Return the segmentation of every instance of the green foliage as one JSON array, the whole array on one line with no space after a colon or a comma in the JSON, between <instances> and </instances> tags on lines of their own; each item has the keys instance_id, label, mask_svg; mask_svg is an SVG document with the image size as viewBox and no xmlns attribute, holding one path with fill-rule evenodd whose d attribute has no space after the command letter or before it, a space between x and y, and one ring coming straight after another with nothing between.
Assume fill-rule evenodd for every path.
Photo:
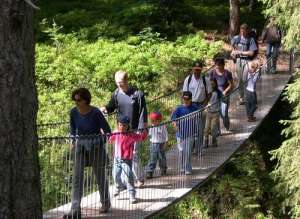
<instances>
[{"instance_id":1,"label":"green foliage","mask_svg":"<svg viewBox=\"0 0 300 219\"><path fill-rule=\"evenodd\" d=\"M60 120L68 120L68 112L71 107L70 95L72 90L78 87L86 87L90 89L93 95L93 104L97 106L104 105L115 88L114 79L114 74L117 70L122 69L128 71L131 83L136 86L145 91L148 99L174 89L180 79L187 73L177 67L184 65L186 70L190 67L191 61L196 58L211 58L221 48L222 42L212 43L207 43L203 38L203 34L191 35L179 38L174 42L167 41L161 38L159 34L151 31L151 29L146 29L136 36L129 38L125 41L114 42L110 40L100 39L91 43L79 40L72 34L65 34L59 33L60 28L55 24L51 27L44 30L49 34L52 44L37 44L36 49L36 76L39 95L39 103L40 105L38 117L39 121L43 123ZM184 61L177 63L173 62L175 58ZM189 64L184 60L189 60ZM51 105L51 111L48 109Z\"/></svg>"},{"instance_id":2,"label":"green foliage","mask_svg":"<svg viewBox=\"0 0 300 219\"><path fill-rule=\"evenodd\" d=\"M285 92L286 98L293 107L293 112L290 119L281 122L286 126L282 134L287 138L279 149L272 151L272 159L278 162L276 169L273 173L273 175L278 182L278 190L279 196L283 196L285 199L283 206L283 212L288 212L291 218L300 218L300 174L299 170L300 162L300 151L299 147L300 137L300 83L299 72L295 75L294 80L287 88ZM284 43L287 48L298 47L300 40L300 30L298 26L300 13L300 6L298 0L261 0L266 6L265 14L269 16L273 16L285 31Z\"/></svg>"}]
</instances>

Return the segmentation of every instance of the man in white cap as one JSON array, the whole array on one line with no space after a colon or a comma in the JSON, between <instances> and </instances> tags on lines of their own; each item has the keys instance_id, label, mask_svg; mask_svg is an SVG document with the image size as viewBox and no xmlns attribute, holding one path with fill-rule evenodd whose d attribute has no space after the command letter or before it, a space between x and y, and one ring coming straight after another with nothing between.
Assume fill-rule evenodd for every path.
<instances>
[{"instance_id":1,"label":"man in white cap","mask_svg":"<svg viewBox=\"0 0 300 219\"><path fill-rule=\"evenodd\" d=\"M132 130L147 127L147 110L145 98L143 92L133 87L128 84L128 76L127 72L120 70L115 73L115 82L118 88L114 91L109 102L105 107L101 107L101 111L109 114L116 111L118 115L128 116L130 120L130 125ZM145 175L140 163L139 155L139 146L137 143L134 150L133 167L133 171L136 178L138 182L137 186L139 187L144 184Z\"/></svg>"}]
</instances>

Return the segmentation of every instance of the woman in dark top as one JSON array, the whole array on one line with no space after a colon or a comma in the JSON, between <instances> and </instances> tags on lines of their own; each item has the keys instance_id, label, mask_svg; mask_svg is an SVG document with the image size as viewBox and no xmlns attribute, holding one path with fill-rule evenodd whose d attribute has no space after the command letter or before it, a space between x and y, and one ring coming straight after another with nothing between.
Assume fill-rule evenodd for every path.
<instances>
[{"instance_id":1,"label":"woman in dark top","mask_svg":"<svg viewBox=\"0 0 300 219\"><path fill-rule=\"evenodd\" d=\"M72 91L72 100L76 102L76 107L72 108L70 114L70 129L71 135L75 138L72 142L72 147L74 155L74 162L72 184L72 205L70 213L64 216L64 219L70 219L81 218L81 209L80 204L83 191L83 186L84 166L91 166L97 182L100 195L100 199L102 206L100 209L100 213L106 213L109 209L111 205L109 197L108 182L105 173L105 166L107 158L107 154L105 148L105 135L111 132L110 127L100 110L95 107L90 105L91 99L91 95L88 89L84 88L80 88Z\"/></svg>"},{"instance_id":2,"label":"woman in dark top","mask_svg":"<svg viewBox=\"0 0 300 219\"><path fill-rule=\"evenodd\" d=\"M225 60L222 58L216 58L214 61L215 65L215 69L211 72L210 76L210 80L212 81L216 80L218 88L221 93L222 93L220 114L223 121L223 124L226 130L228 131L230 127L230 121L228 113L230 102L230 98L228 95L233 88L233 80L232 73L225 69ZM219 130L219 134L221 134L220 132Z\"/></svg>"}]
</instances>

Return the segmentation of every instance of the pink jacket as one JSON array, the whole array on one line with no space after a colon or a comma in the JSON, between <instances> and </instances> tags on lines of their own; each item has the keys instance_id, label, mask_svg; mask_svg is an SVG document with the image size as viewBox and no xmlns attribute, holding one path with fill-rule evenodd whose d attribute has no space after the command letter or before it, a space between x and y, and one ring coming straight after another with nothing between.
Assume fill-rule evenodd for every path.
<instances>
[{"instance_id":1,"label":"pink jacket","mask_svg":"<svg viewBox=\"0 0 300 219\"><path fill-rule=\"evenodd\" d=\"M133 156L133 151L135 143L136 142L145 140L147 136L147 132L145 131L141 133L121 133L115 132L111 135L109 139L109 143L114 143L114 157L123 159L132 160Z\"/></svg>"}]
</instances>

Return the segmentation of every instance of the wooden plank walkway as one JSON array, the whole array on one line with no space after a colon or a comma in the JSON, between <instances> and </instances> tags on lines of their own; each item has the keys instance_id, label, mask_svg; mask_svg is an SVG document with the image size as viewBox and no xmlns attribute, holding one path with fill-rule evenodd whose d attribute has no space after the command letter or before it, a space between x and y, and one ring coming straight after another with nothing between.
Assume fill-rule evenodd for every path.
<instances>
[{"instance_id":1,"label":"wooden plank walkway","mask_svg":"<svg viewBox=\"0 0 300 219\"><path fill-rule=\"evenodd\" d=\"M210 175L230 157L258 126L266 115L268 114L272 107L279 97L290 78L290 75L286 73L271 75L263 75L262 79L257 86L258 100L258 107L256 114L257 121L249 124L246 119L245 106L238 105L238 96L237 92L232 95L229 115L231 119L231 127L230 131L226 131L222 130L222 136L218 137L218 147L205 149L200 156L193 156L192 160L193 170L192 175L180 175L178 165L178 151L175 146L167 152L168 170L168 175L163 177L155 177L151 180L147 180L143 188L138 188L136 196L138 200L138 204L129 204L128 196L126 191L121 192L119 196L115 197L111 197L112 207L110 212L106 214L99 214L98 212L101 205L99 201L99 196L97 192L87 196L82 199L82 214L83 218L145 218L169 205L189 192ZM62 218L63 214L69 211L70 207L70 203L51 210L44 214L44 218ZM109 194L113 194L113 189L111 185Z\"/></svg>"}]
</instances>

